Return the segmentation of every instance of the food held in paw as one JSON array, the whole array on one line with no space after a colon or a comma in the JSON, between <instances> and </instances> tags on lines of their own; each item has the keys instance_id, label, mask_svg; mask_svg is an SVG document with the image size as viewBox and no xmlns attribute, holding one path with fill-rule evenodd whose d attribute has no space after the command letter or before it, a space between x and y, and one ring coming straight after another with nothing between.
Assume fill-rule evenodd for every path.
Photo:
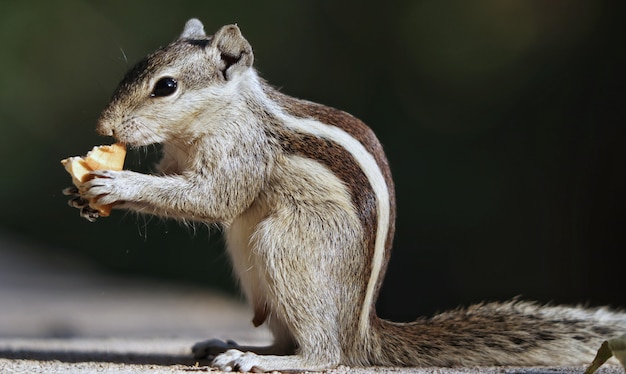
<instances>
[{"instance_id":1,"label":"food held in paw","mask_svg":"<svg viewBox=\"0 0 626 374\"><path fill-rule=\"evenodd\" d=\"M126 154L126 146L122 143L117 143L110 145L96 146L83 157L77 156L64 159L61 162L72 178L73 183L80 191L82 184L93 178L89 173L98 170L113 170L118 171L123 169L124 162ZM90 206L98 211L100 216L105 217L109 215L113 204L103 205L94 204L96 199L91 199Z\"/></svg>"}]
</instances>

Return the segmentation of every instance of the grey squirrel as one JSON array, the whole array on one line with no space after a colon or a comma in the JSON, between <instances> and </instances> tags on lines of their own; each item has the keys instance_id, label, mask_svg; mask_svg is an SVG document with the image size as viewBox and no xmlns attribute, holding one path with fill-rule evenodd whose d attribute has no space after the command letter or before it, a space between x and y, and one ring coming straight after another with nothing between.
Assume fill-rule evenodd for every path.
<instances>
[{"instance_id":1,"label":"grey squirrel","mask_svg":"<svg viewBox=\"0 0 626 374\"><path fill-rule=\"evenodd\" d=\"M360 120L342 111L284 95L261 79L253 67L253 50L236 25L227 25L208 37L200 20L190 19L178 39L144 59L128 72L99 118L98 132L135 148L160 142L163 154L156 174L148 175L130 171L95 171L80 193L74 188L72 203L84 217L94 220L98 216L85 202L95 197L100 205L115 204L115 208L182 220L218 223L223 227L227 248L242 290L254 311L253 325L267 324L276 339L270 347L246 347L211 339L193 347L196 357L215 356L212 365L223 370L258 371L287 370L324 370L341 364L353 366L556 365L589 364L602 340L626 333L626 314L602 309L540 305L516 300L503 303L480 304L405 323L395 323L378 318L374 306L390 254L395 222L395 196L391 173L382 147L372 131Z\"/></svg>"}]
</instances>

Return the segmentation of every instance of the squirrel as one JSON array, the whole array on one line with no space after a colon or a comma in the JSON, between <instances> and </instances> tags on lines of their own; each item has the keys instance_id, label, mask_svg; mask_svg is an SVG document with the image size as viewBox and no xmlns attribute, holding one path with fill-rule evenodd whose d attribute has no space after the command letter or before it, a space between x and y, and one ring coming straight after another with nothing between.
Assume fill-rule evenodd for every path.
<instances>
[{"instance_id":1,"label":"squirrel","mask_svg":"<svg viewBox=\"0 0 626 374\"><path fill-rule=\"evenodd\" d=\"M602 340L626 333L626 313L597 308L541 305L516 299L507 302L478 304L405 323L396 323L378 318L374 307L390 255L395 223L395 193L390 169L382 147L372 130L357 118L345 112L283 94L262 79L253 66L253 49L236 25L226 25L208 37L200 20L190 19L178 39L141 60L124 77L98 120L97 131L135 148L161 143L163 153L155 174L144 174L132 171L96 171L80 192L73 188L71 204L81 210L81 215L93 221L98 216L85 202L95 197L100 205L115 204L115 208L180 220L218 223L223 229L226 245L241 289L254 311L253 326L267 324L275 339L269 347L240 346L231 341L210 340L193 346L195 357L213 357L212 366L224 370L257 371L290 370L322 370L339 366L580 365L591 361Z\"/></svg>"}]
</instances>

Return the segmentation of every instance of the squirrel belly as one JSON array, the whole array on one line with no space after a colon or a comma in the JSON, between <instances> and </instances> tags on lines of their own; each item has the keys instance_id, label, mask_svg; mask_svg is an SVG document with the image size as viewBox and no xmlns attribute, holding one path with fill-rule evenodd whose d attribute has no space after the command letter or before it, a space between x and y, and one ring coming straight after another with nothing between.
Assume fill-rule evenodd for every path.
<instances>
[{"instance_id":1,"label":"squirrel belly","mask_svg":"<svg viewBox=\"0 0 626 374\"><path fill-rule=\"evenodd\" d=\"M256 371L291 370L324 370L342 364L354 366L565 365L589 362L601 341L626 332L626 314L580 308L540 306L520 301L476 305L408 323L396 323L378 319L374 306L389 259L395 226L395 194L390 169L382 147L371 129L350 114L315 103L289 97L264 82L253 69L253 50L236 25L226 25L211 36L206 35L201 21L191 19L178 39L139 62L124 78L99 118L98 131L133 147L157 143L163 144L163 157L157 174L147 175L126 170L106 172L106 177L85 183L83 198L144 214L222 224L227 248L241 287L254 312L253 325L267 324L276 341L270 347L250 347L213 340L193 346L195 356L214 356L213 366L225 370Z\"/></svg>"}]
</instances>

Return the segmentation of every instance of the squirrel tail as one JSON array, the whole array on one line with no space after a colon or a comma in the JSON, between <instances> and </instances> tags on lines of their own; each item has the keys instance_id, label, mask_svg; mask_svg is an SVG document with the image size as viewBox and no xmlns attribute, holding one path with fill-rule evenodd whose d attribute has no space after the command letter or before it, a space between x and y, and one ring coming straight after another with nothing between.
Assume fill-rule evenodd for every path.
<instances>
[{"instance_id":1,"label":"squirrel tail","mask_svg":"<svg viewBox=\"0 0 626 374\"><path fill-rule=\"evenodd\" d=\"M515 300L507 303L478 304L465 309L459 309L409 323L397 323L379 319L374 320L371 337L375 342L370 357L371 364L391 366L445 366L474 365L481 366L504 365L528 366L545 365L580 365L590 363L603 341L626 333L626 313L613 312L604 308L590 309L579 307L545 306Z\"/></svg>"}]
</instances>

